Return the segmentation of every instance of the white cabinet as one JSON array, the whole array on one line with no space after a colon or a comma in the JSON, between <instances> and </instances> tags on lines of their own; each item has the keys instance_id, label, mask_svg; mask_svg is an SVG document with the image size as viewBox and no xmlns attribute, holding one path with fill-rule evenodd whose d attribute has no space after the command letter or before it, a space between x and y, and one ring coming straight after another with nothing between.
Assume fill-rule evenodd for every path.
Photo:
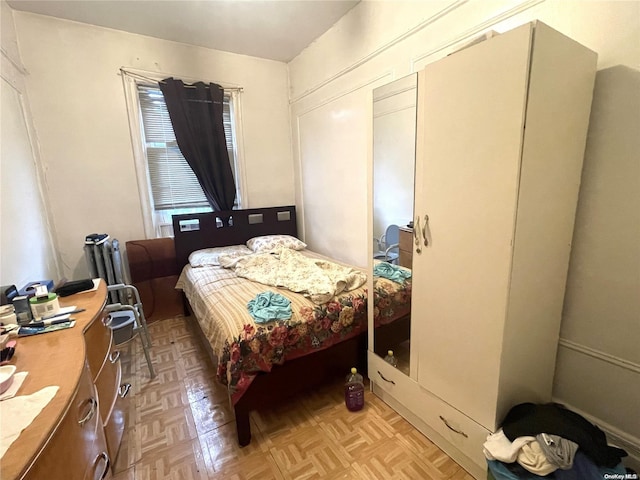
<instances>
[{"instance_id":1,"label":"white cabinet","mask_svg":"<svg viewBox=\"0 0 640 480\"><path fill-rule=\"evenodd\" d=\"M596 54L540 22L532 22L458 52L427 66L418 76L416 164L415 173L414 230L418 234L419 250L414 243L411 327L411 354L417 369L408 377L398 375L397 390L412 388L425 398L419 402L389 391L376 366L379 358L372 358L369 367L374 389L394 399L400 409L475 476L485 469L481 451L485 433L495 431L508 409L517 403L550 401L565 284L596 68Z\"/></svg>"}]
</instances>

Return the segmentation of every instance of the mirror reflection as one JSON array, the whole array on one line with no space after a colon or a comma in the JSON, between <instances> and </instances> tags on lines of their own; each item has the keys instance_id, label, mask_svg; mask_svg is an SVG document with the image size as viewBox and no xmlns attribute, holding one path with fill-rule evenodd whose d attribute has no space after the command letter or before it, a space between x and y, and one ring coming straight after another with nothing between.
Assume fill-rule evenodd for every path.
<instances>
[{"instance_id":1,"label":"mirror reflection","mask_svg":"<svg viewBox=\"0 0 640 480\"><path fill-rule=\"evenodd\" d=\"M374 314L374 352L405 373L410 374L411 269L412 265L414 176L416 133L416 108L417 74L411 74L373 91L373 215L374 289L377 293Z\"/></svg>"}]
</instances>

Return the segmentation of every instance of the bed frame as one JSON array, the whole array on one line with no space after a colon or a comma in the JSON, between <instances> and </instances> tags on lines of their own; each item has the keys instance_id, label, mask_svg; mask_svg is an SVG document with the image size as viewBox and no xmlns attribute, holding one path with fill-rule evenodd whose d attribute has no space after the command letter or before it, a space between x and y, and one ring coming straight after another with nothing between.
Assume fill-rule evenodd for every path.
<instances>
[{"instance_id":1,"label":"bed frame","mask_svg":"<svg viewBox=\"0 0 640 480\"><path fill-rule=\"evenodd\" d=\"M251 435L249 414L253 410L281 404L284 399L316 386L337 375L345 375L350 366L357 366L359 370L366 373L367 357L367 331L357 336L328 348L287 362L280 366L274 366L271 372L258 374L247 390L234 407L238 442L240 446L247 446L251 440ZM295 206L226 211L200 214L180 215L173 215L173 222L177 265L180 270L188 263L188 257L191 252L204 248L243 244L248 240L256 236L274 234L285 234L297 237L297 226ZM185 297L185 305L194 320L191 322L215 366L217 361Z\"/></svg>"}]
</instances>

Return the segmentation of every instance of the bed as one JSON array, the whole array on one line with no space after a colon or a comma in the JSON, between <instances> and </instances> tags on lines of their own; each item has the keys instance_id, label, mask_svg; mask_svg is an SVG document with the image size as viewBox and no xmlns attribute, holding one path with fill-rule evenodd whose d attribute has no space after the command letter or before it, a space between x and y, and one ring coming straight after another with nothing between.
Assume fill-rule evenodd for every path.
<instances>
[{"instance_id":1,"label":"bed","mask_svg":"<svg viewBox=\"0 0 640 480\"><path fill-rule=\"evenodd\" d=\"M406 342L410 339L411 323L411 303L412 283L411 278L399 283L385 278L374 276L373 284L374 298L374 312L373 312L375 331L373 348L371 348L378 356L385 357L390 347Z\"/></svg>"},{"instance_id":2,"label":"bed","mask_svg":"<svg viewBox=\"0 0 640 480\"><path fill-rule=\"evenodd\" d=\"M194 320L193 325L217 368L217 378L228 386L235 414L238 441L241 446L249 444L251 439L249 413L255 409L277 404L287 397L316 385L337 374L345 374L352 365L362 372L366 371L367 329L367 284L357 285L364 272L341 264L340 274L346 273L350 288L336 295L303 295L240 277L238 271L215 264L200 265L198 255L205 249L216 247L244 246L249 239L269 235L285 235L297 238L296 207L289 206L173 216L177 265L183 269L177 285L185 293L185 305ZM376 321L388 325L395 319L406 314L410 286L402 285L395 292L393 286L382 282L377 290ZM259 324L249 313L247 303L269 292L281 296L290 302L291 318ZM310 262L328 268L327 258L302 248L294 251L287 249L277 256L279 260ZM223 263L245 262L244 253L234 257L233 248L223 250L219 257Z\"/></svg>"}]
</instances>

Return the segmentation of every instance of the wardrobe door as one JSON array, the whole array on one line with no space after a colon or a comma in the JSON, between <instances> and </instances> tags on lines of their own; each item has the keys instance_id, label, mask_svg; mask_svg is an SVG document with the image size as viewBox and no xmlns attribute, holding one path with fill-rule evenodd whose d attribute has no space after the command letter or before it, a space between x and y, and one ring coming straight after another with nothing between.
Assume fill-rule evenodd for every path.
<instances>
[{"instance_id":1,"label":"wardrobe door","mask_svg":"<svg viewBox=\"0 0 640 480\"><path fill-rule=\"evenodd\" d=\"M412 325L419 341L418 383L488 429L493 431L505 313L509 284L526 100L532 27L526 25L445 58L426 67L419 79L416 190L414 225L420 228L421 250L414 249Z\"/></svg>"},{"instance_id":2,"label":"wardrobe door","mask_svg":"<svg viewBox=\"0 0 640 480\"><path fill-rule=\"evenodd\" d=\"M414 73L373 90L372 232L374 251L374 262L387 262L411 270L412 264L413 229L411 223L413 217L415 152L416 140L416 104L417 74ZM373 340L369 350L383 360L390 349L397 361L397 369L415 379L415 355L411 355L410 322L410 294L409 300L398 302L397 309L393 305L384 309L390 316L372 314L378 311L374 302L370 303ZM385 280L374 276L371 270L370 275L372 280L370 288L374 291L385 288ZM410 291L410 278L394 288L399 292ZM392 228L396 231L397 239L392 234Z\"/></svg>"}]
</instances>

